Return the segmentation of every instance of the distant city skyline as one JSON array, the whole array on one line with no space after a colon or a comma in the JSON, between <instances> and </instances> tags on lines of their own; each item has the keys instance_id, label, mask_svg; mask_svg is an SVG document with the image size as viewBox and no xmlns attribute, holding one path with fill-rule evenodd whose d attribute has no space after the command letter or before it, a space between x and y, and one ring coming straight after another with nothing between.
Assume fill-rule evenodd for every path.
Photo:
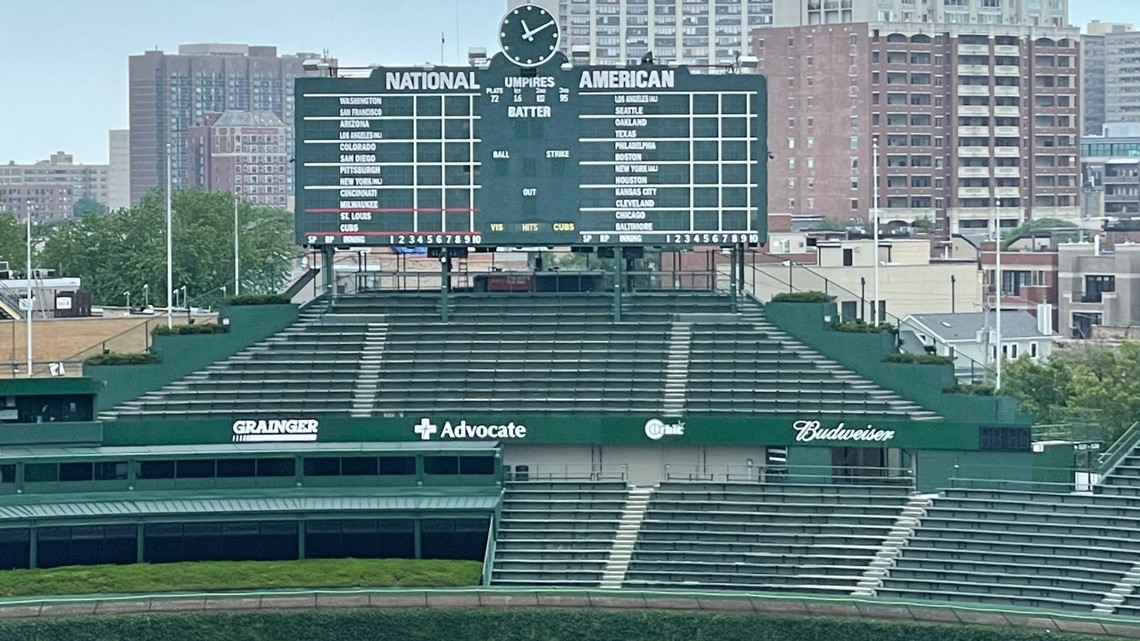
<instances>
[{"instance_id":1,"label":"distant city skyline","mask_svg":"<svg viewBox=\"0 0 1140 641\"><path fill-rule=\"evenodd\" d=\"M35 162L61 150L74 155L76 162L90 164L108 163L108 130L127 127L128 101L127 73L129 56L157 48L172 53L180 44L213 42L242 43L276 46L282 52L327 50L347 66L377 63L397 65L440 61L442 32L444 63L464 62L468 47L484 47L493 52L494 24L506 9L507 0L418 0L415 4L393 0L344 0L333 9L307 13L308 4L297 0L203 0L190 4L119 0L92 3L81 0L13 0L0 9L0 22L19 27L7 30L5 38L8 51L23 52L12 60L32 60L34 64L12 64L4 72L7 87L20 87L20 92L0 97L0 164ZM1115 0L1075 0L1070 3L1070 23L1082 27L1091 20L1140 23L1140 6Z\"/></svg>"}]
</instances>

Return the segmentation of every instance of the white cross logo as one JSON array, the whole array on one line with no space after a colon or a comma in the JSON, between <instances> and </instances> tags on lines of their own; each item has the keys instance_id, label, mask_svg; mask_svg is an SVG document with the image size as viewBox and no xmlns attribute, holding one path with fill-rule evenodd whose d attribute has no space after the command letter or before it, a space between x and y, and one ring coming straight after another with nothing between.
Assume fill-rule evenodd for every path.
<instances>
[{"instance_id":1,"label":"white cross logo","mask_svg":"<svg viewBox=\"0 0 1140 641\"><path fill-rule=\"evenodd\" d=\"M421 421L414 426L415 433L419 435L422 440L430 440L431 436L438 431L438 426L431 422L429 418L426 417L421 419Z\"/></svg>"}]
</instances>

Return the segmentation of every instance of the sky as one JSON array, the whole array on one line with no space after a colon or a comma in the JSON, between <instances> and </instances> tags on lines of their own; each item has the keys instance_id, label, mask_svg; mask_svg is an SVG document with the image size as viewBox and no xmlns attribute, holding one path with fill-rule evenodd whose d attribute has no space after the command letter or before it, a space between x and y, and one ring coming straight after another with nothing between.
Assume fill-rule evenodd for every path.
<instances>
[{"instance_id":1,"label":"sky","mask_svg":"<svg viewBox=\"0 0 1140 641\"><path fill-rule=\"evenodd\" d=\"M0 75L0 162L34 163L59 150L74 154L77 163L107 163L107 131L128 127L128 56L156 48L173 53L179 44L213 42L273 45L282 53L327 50L346 66L380 63L391 66L440 61L440 34L445 32L444 63L451 64L464 59L468 47L484 47L494 52L494 25L506 10L506 0L264 0L0 0L0 23L6 55ZM1092 19L1140 24L1140 3L1135 0L1070 0L1070 22L1082 26Z\"/></svg>"}]
</instances>

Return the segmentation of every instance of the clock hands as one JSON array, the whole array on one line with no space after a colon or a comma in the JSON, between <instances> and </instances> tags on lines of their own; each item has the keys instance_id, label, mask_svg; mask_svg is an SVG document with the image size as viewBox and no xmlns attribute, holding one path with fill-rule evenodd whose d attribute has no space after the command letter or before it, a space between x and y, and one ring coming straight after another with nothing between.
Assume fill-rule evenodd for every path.
<instances>
[{"instance_id":1,"label":"clock hands","mask_svg":"<svg viewBox=\"0 0 1140 641\"><path fill-rule=\"evenodd\" d=\"M528 29L525 20L522 24L524 31L522 38L529 41L534 41L534 36L544 30L556 24L554 20L551 20L545 24L534 29Z\"/></svg>"}]
</instances>

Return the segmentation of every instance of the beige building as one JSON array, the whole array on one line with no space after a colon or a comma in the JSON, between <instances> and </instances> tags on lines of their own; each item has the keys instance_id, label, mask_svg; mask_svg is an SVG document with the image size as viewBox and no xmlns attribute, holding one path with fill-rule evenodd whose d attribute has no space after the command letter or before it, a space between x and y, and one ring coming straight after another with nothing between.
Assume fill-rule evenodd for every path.
<instances>
[{"instance_id":1,"label":"beige building","mask_svg":"<svg viewBox=\"0 0 1140 641\"><path fill-rule=\"evenodd\" d=\"M106 205L109 198L108 164L76 164L73 155L57 151L46 160L30 164L17 164L14 160L5 165L0 165L0 188L21 190L22 194L35 194L37 189L58 190L67 190L77 202L82 197Z\"/></svg>"},{"instance_id":2,"label":"beige building","mask_svg":"<svg viewBox=\"0 0 1140 641\"><path fill-rule=\"evenodd\" d=\"M130 161L129 130L109 130L109 148L108 201L106 205L112 210L130 207Z\"/></svg>"},{"instance_id":3,"label":"beige building","mask_svg":"<svg viewBox=\"0 0 1140 641\"><path fill-rule=\"evenodd\" d=\"M931 260L931 239L918 239L880 239L879 260L880 307L886 320L893 321L914 314L931 313L972 312L981 310L981 281L976 260ZM871 322L874 293L874 241L867 239L852 240L821 240L816 243L813 261L801 261L798 257L781 263L758 264L746 272L746 283L760 300L768 300L777 293L789 291L823 291L834 296L844 318L861 318ZM793 248L799 244L792 232L785 232Z\"/></svg>"},{"instance_id":4,"label":"beige building","mask_svg":"<svg viewBox=\"0 0 1140 641\"><path fill-rule=\"evenodd\" d=\"M1060 334L1077 338L1090 337L1094 326L1125 328L1140 323L1140 244L1116 244L1113 251L1103 251L1098 240L1092 243L1066 243L1058 245L1059 305Z\"/></svg>"}]
</instances>

